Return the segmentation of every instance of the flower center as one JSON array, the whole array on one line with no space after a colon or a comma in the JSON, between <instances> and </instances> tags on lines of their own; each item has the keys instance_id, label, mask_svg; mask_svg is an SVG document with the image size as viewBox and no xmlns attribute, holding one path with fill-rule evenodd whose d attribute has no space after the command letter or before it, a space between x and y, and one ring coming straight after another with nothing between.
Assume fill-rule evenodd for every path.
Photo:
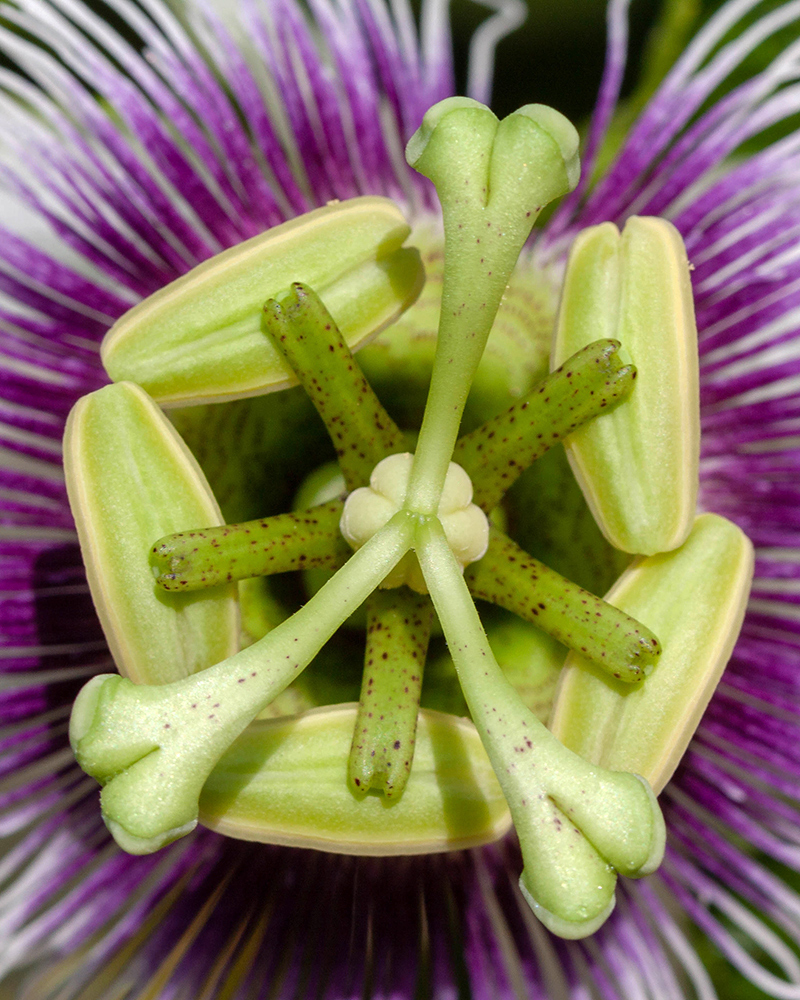
<instances>
[{"instance_id":1,"label":"flower center","mask_svg":"<svg viewBox=\"0 0 800 1000\"><path fill-rule=\"evenodd\" d=\"M343 486L326 429L300 388L250 399L169 410L170 418L201 465L228 523L243 522L331 500ZM492 518L507 520L512 536L528 551L597 594L608 588L626 562L601 536L561 452L552 451L522 474ZM462 426L467 432L503 411L547 374L551 339L557 311L559 274L554 269L542 270L527 250L515 269L502 300L466 404ZM415 445L430 379L441 300L443 236L434 217L417 222L410 240L420 249L427 281L419 298L392 327L358 352L358 363L386 409L404 431L408 448ZM500 660L541 720L547 720L565 648L536 627L499 608L485 604L485 623ZM367 618L358 611L320 653L312 665L264 711L263 717L279 717L330 704L359 701L361 645ZM296 610L331 575L327 569L307 568L301 574L252 578L239 582L243 628L248 642L256 641ZM441 630L434 628L420 700L424 707L463 715L468 712Z\"/></svg>"},{"instance_id":2,"label":"flower center","mask_svg":"<svg viewBox=\"0 0 800 1000\"><path fill-rule=\"evenodd\" d=\"M124 381L80 401L66 434L67 473L90 574L114 641L130 643L130 663L153 657L139 618L160 616L166 635L181 644L180 596L219 586L228 602L234 581L313 567L335 570L315 595L253 644L216 663L209 659L216 634L231 636L229 606L200 601L198 674L173 683L140 687L116 675L94 677L75 700L69 737L81 767L101 781L104 819L123 848L148 854L203 822L215 827L220 804L210 805L203 787L218 767L224 775L239 735L297 678L362 602L367 614L365 665L347 765L349 788L362 805L370 791L424 805L444 844L453 844L447 807L427 802L413 771L423 673L435 610L471 716L519 834L525 863L520 885L533 910L550 929L567 938L592 934L613 909L616 873L637 877L655 870L664 852L664 823L652 790L668 778L725 661L725 643L701 659L677 640L686 610L660 619L670 642L667 664L646 684L664 649L649 627L544 565L486 519L526 469L564 438L598 526L622 552L655 554L618 581L622 603L644 608L652 621L667 595L703 594L690 613L715 635L741 614L751 558L738 529L719 518L693 520L698 448L696 335L685 251L673 227L661 220L632 220L624 231L598 226L573 248L558 317L555 354L572 344L563 363L517 401L459 438L462 419L502 297L540 209L577 182L577 132L553 110L529 104L500 123L487 107L455 98L431 108L405 151L410 165L433 181L442 205L445 240L441 302L430 384L414 451L354 360L350 347L407 305L420 283L420 254L402 247L405 230L385 205L382 221L392 234L373 232L370 210L360 216L370 234L348 237L346 219L365 207L333 206L290 225L202 268L122 320L106 341L105 363L120 373L128 363L147 374L147 338L181 369L164 400L250 393L299 381L330 436L348 497L254 521L172 532L152 544L149 560L158 590L172 596L165 616L143 582L105 602L107 577L127 568L126 555L106 548L119 532L112 498L120 485L96 457L121 430L133 435L140 479L178 487L166 510L191 523L203 501L214 519L215 500L158 407L139 386ZM558 740L532 713L498 664L473 600L480 597L508 610L568 646L579 660L577 685L557 703ZM670 698L672 719L639 775L629 769L630 745L618 746L616 695L636 707L633 734ZM259 315L263 340L254 335L252 301L241 298L248 324L230 327L228 271L246 288L249 258L277 281ZM215 374L215 339L232 332L240 361L253 350L270 366ZM569 723L587 713L581 699L592 670L611 686L612 698L593 697L579 757ZM295 747L304 776L294 798L319 797L320 763L302 740ZM257 839L293 839L291 810L262 825ZM279 275L294 252L293 267L307 267L326 295L298 279L287 288ZM123 541L140 571L143 517L135 515ZM473 813L460 828L464 839L497 835L484 816ZM630 358L643 364L649 395L628 406L638 372ZM339 232L343 252L333 257L314 220ZM221 806L247 832L246 807L232 788L232 806ZM340 783L325 812L323 826L334 827L344 789ZM657 496L655 516L627 502L627 495ZM344 807L344 826L358 830L359 806ZM728 585L691 588L720 572ZM460 740L451 722L445 740L452 751ZM139 327L146 341L131 348L131 331ZM206 304L220 312L209 330ZM612 770L600 763L609 753L620 766ZM272 770L256 749L255 768Z\"/></svg>"}]
</instances>

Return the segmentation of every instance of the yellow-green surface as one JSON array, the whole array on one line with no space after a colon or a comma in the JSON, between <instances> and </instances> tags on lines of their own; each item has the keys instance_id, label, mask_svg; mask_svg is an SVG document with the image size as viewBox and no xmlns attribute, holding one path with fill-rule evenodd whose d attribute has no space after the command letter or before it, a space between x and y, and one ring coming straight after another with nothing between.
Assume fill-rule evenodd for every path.
<instances>
[{"instance_id":1,"label":"yellow-green surface","mask_svg":"<svg viewBox=\"0 0 800 1000\"><path fill-rule=\"evenodd\" d=\"M566 274L551 363L553 369L596 338L615 338L621 342L620 357L637 365L637 383L632 395L611 412L574 431L565 441L570 464L599 526L612 545L626 552L650 555L680 546L690 529L696 508L699 446L699 406L697 340L687 257L680 235L670 223L660 218L629 218L622 235L611 222L586 229L574 241Z\"/></svg>"},{"instance_id":2,"label":"yellow-green surface","mask_svg":"<svg viewBox=\"0 0 800 1000\"><path fill-rule=\"evenodd\" d=\"M67 488L93 599L118 670L136 683L161 684L188 676L228 657L238 649L238 614L235 585L223 585L195 594L167 594L156 586L147 555L154 541L167 533L223 523L220 512L200 467L164 415L142 389L130 383L118 383L81 398L70 414L65 434L64 460Z\"/></svg>"},{"instance_id":3,"label":"yellow-green surface","mask_svg":"<svg viewBox=\"0 0 800 1000\"><path fill-rule=\"evenodd\" d=\"M568 656L554 705L551 731L567 746L590 761L613 770L630 771L645 777L657 793L664 787L684 753L729 658L741 626L753 571L753 546L737 526L716 514L699 515L686 542L676 551L643 559L626 571L605 599L649 626L659 636L663 652L652 674L637 686L623 684L574 653Z\"/></svg>"},{"instance_id":4,"label":"yellow-green surface","mask_svg":"<svg viewBox=\"0 0 800 1000\"><path fill-rule=\"evenodd\" d=\"M361 798L348 789L347 764L357 707L346 704L311 711L296 717L252 723L215 767L204 787L200 802L200 823L218 831L242 839L309 847L338 853L383 855L425 853L467 847L495 840L508 831L511 822L508 807L474 726L467 720L426 709L419 713L414 762L403 796L390 800L374 791Z\"/></svg>"},{"instance_id":5,"label":"yellow-green surface","mask_svg":"<svg viewBox=\"0 0 800 1000\"><path fill-rule=\"evenodd\" d=\"M418 251L401 246L411 231L399 209L386 198L365 197L332 204L298 217L219 254L152 295L121 317L106 335L100 353L111 379L135 381L163 405L216 402L274 391L297 383L294 374L262 329L262 309L266 300L286 291L293 282L302 281L317 291L353 350L397 318L416 299L425 278Z\"/></svg>"}]
</instances>

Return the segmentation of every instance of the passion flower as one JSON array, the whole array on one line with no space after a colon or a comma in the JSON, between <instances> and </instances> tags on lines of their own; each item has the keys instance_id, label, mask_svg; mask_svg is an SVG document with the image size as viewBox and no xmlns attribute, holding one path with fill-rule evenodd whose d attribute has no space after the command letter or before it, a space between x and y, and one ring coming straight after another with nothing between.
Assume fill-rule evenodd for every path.
<instances>
[{"instance_id":1,"label":"passion flower","mask_svg":"<svg viewBox=\"0 0 800 1000\"><path fill-rule=\"evenodd\" d=\"M240 996L266 988L278 993L444 995L456 988L512 993L674 996L709 993L710 940L769 995L787 995L800 979L790 944L796 939L785 867L797 867L791 835L795 822L791 599L792 449L793 302L794 139L755 155L743 143L792 111L793 52L717 105L714 91L745 56L795 16L791 4L763 16L757 3L728 4L686 51L608 170L591 168L624 64L624 3L610 5L610 57L581 184L524 254L508 288L465 410L465 433L526 396L544 374L563 261L580 228L638 216L669 216L687 243L700 341L702 442L699 503L742 524L757 545L757 580L742 638L679 770L661 795L671 840L667 864L648 880L619 888L617 910L589 944L548 944L515 885L521 865L512 837L477 851L412 858L350 858L238 841L200 830L149 858L116 853L98 819L96 784L71 766L63 726L76 681L114 669L85 594L60 477L58 441L68 407L106 382L95 352L101 336L127 309L214 255L316 206L371 191L400 199L430 276L415 309L358 355L366 374L400 428L419 427L437 317L441 239L428 188L404 170L397 153L431 104L450 93L443 19L426 7L421 45L400 9L315 7L314 28L293 5L232 11L234 37L208 8L183 7L181 22L159 5L119 8L131 33L124 40L83 7L26 0L4 9L3 47L26 74L4 73L4 180L12 194L6 220L27 206L22 233L3 240L6 380L4 506L14 534L4 545L8 599L2 604L10 688L5 696L6 830L16 835L3 869L4 969L35 962L30 996L88 997L126 989ZM306 511L314 500L328 511L341 501L316 489L333 455L295 391L261 399L172 411L171 419L200 462L227 523L270 521L273 536L299 522L330 569L349 551ZM553 448L504 496L494 529L504 535L496 567L522 551L528 576L545 566L584 589L585 609L610 586L626 560L603 541ZM493 653L538 714L547 715L564 649L522 621L485 616ZM361 622L355 620L266 711L277 716L358 697ZM257 577L239 583L246 642L280 623L306 597L296 582ZM421 697L448 711L465 712L440 638L433 634ZM496 24L481 34L470 79L485 100ZM387 645L419 654L421 642L395 632ZM509 569L494 592L513 595L516 577ZM753 9L756 23L744 31L736 20ZM378 604L367 621L398 611ZM416 438L406 436L398 451L415 452ZM393 802L374 791L361 802ZM492 460L511 471L508 452ZM784 866L769 872L764 856Z\"/></svg>"}]
</instances>

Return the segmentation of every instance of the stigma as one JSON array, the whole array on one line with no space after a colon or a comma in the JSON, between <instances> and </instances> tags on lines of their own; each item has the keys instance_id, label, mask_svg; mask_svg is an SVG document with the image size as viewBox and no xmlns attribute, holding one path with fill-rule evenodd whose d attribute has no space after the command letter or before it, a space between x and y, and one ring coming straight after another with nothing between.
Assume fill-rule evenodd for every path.
<instances>
[{"instance_id":1,"label":"stigma","mask_svg":"<svg viewBox=\"0 0 800 1000\"><path fill-rule=\"evenodd\" d=\"M389 455L375 466L368 485L354 490L346 500L340 521L340 532L353 549L359 549L405 505L414 457L411 453ZM460 465L450 461L436 515L442 524L449 546L462 570L485 555L489 540L489 522L484 512L472 502L473 488L470 477ZM428 590L414 551L408 553L383 581L382 588L394 588L405 584L418 593L427 594Z\"/></svg>"}]
</instances>

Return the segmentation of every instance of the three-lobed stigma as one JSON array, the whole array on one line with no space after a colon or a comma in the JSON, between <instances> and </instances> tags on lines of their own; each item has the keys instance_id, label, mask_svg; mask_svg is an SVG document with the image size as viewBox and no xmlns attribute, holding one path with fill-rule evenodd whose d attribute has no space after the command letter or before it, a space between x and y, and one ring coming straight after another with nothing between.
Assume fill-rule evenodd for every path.
<instances>
[{"instance_id":1,"label":"three-lobed stigma","mask_svg":"<svg viewBox=\"0 0 800 1000\"><path fill-rule=\"evenodd\" d=\"M389 456L381 461L372 472L368 486L355 489L345 500L340 522L340 532L353 549L358 549L405 506L414 456L408 452ZM486 555L489 538L489 524L487 516L472 500L473 490L470 478L460 465L450 461L442 489L436 514L443 527L448 544L462 569ZM408 553L383 582L381 587L392 588L405 584L422 595L428 592L418 561L413 553Z\"/></svg>"}]
</instances>

